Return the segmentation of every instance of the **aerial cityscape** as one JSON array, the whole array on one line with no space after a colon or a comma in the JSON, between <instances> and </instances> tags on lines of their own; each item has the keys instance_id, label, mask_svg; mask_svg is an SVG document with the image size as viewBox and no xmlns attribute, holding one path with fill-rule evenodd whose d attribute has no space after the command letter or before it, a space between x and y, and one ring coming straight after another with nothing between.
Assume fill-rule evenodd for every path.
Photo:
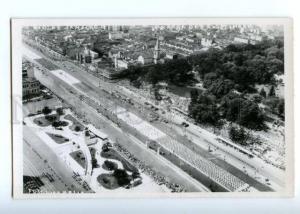
<instances>
[{"instance_id":1,"label":"aerial cityscape","mask_svg":"<svg viewBox=\"0 0 300 214\"><path fill-rule=\"evenodd\" d=\"M285 98L284 34L283 25L200 24L198 25L117 25L27 26L22 28L22 45L19 50L22 54L22 72L23 148L23 194L58 193L168 193L211 192L280 192L286 188Z\"/></svg>"}]
</instances>

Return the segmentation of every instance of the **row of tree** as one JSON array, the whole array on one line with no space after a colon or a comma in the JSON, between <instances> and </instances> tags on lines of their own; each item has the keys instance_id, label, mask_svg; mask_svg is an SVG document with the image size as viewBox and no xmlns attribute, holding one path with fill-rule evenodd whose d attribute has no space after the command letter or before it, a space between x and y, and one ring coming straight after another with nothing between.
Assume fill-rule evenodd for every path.
<instances>
[{"instance_id":1,"label":"row of tree","mask_svg":"<svg viewBox=\"0 0 300 214\"><path fill-rule=\"evenodd\" d=\"M199 93L196 89L191 92L191 101L188 109L189 111L189 115L197 122L203 124L211 125L217 127L222 126L224 120L230 121L253 130L266 130L265 117L263 113L259 107L257 103L250 101L242 96L233 91L218 99L212 93L208 92Z\"/></svg>"}]
</instances>

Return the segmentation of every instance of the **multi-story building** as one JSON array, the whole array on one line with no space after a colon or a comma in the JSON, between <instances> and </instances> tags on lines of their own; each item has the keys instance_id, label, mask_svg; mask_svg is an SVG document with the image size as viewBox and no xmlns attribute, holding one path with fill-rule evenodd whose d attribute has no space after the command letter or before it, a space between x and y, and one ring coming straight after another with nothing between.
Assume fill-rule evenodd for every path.
<instances>
[{"instance_id":1,"label":"multi-story building","mask_svg":"<svg viewBox=\"0 0 300 214\"><path fill-rule=\"evenodd\" d=\"M145 65L153 63L153 53L149 51L145 51L143 52L139 55L139 56L137 60L138 62L139 63L143 65Z\"/></svg>"},{"instance_id":2,"label":"multi-story building","mask_svg":"<svg viewBox=\"0 0 300 214\"><path fill-rule=\"evenodd\" d=\"M127 69L129 64L129 62L127 60L119 58L116 56L114 58L114 65L116 69Z\"/></svg>"},{"instance_id":3,"label":"multi-story building","mask_svg":"<svg viewBox=\"0 0 300 214\"><path fill-rule=\"evenodd\" d=\"M25 60L22 64L22 78L33 77L34 73L33 67L32 66L30 62L26 61Z\"/></svg>"},{"instance_id":4,"label":"multi-story building","mask_svg":"<svg viewBox=\"0 0 300 214\"><path fill-rule=\"evenodd\" d=\"M166 52L165 58L168 59L172 59L170 60L177 59L178 58L178 54L176 52L172 51L166 51Z\"/></svg>"},{"instance_id":5,"label":"multi-story building","mask_svg":"<svg viewBox=\"0 0 300 214\"><path fill-rule=\"evenodd\" d=\"M77 54L75 56L76 60L78 60L81 64L84 63L92 63L95 58L96 60L99 56L99 54L97 52L93 51L86 47L84 48L77 48Z\"/></svg>"},{"instance_id":6,"label":"multi-story building","mask_svg":"<svg viewBox=\"0 0 300 214\"><path fill-rule=\"evenodd\" d=\"M124 33L119 31L115 32L114 30L113 32L109 32L108 37L110 40L122 39L124 35Z\"/></svg>"},{"instance_id":7,"label":"multi-story building","mask_svg":"<svg viewBox=\"0 0 300 214\"><path fill-rule=\"evenodd\" d=\"M25 97L32 97L36 96L40 94L40 85L39 81L35 79L34 74L34 68L30 62L26 61L22 63L22 96Z\"/></svg>"},{"instance_id":8,"label":"multi-story building","mask_svg":"<svg viewBox=\"0 0 300 214\"><path fill-rule=\"evenodd\" d=\"M214 40L212 39L206 38L202 38L201 41L201 45L204 47L211 47L214 42Z\"/></svg>"},{"instance_id":9,"label":"multi-story building","mask_svg":"<svg viewBox=\"0 0 300 214\"><path fill-rule=\"evenodd\" d=\"M36 96L40 94L40 85L39 81L34 78L23 78L22 85L22 96L25 97L31 97Z\"/></svg>"},{"instance_id":10,"label":"multi-story building","mask_svg":"<svg viewBox=\"0 0 300 214\"><path fill-rule=\"evenodd\" d=\"M236 37L234 39L235 44L236 43L250 44L248 43L250 42L248 38Z\"/></svg>"}]
</instances>

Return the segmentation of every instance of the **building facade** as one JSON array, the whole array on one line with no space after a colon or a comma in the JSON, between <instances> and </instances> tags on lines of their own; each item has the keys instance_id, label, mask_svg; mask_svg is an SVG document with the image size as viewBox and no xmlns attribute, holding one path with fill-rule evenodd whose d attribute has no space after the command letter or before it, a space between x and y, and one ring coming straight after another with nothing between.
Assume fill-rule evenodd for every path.
<instances>
[{"instance_id":1,"label":"building facade","mask_svg":"<svg viewBox=\"0 0 300 214\"><path fill-rule=\"evenodd\" d=\"M32 97L36 96L40 94L40 85L39 81L34 78L24 78L22 84L22 96L25 97Z\"/></svg>"},{"instance_id":2,"label":"building facade","mask_svg":"<svg viewBox=\"0 0 300 214\"><path fill-rule=\"evenodd\" d=\"M26 97L31 97L38 96L40 93L40 85L39 81L35 79L34 74L34 68L32 64L30 62L26 61L22 63L22 94L23 98Z\"/></svg>"}]
</instances>

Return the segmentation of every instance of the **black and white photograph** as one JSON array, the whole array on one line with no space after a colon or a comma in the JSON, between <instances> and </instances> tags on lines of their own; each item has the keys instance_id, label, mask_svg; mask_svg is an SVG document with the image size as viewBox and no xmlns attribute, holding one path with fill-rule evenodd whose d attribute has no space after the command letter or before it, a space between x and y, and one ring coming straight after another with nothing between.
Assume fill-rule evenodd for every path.
<instances>
[{"instance_id":1,"label":"black and white photograph","mask_svg":"<svg viewBox=\"0 0 300 214\"><path fill-rule=\"evenodd\" d=\"M14 198L127 197L278 197L292 196L294 191L293 128L292 23L290 19L282 18L226 18L104 19L55 19L11 19L12 41L12 84L13 192Z\"/></svg>"}]
</instances>

